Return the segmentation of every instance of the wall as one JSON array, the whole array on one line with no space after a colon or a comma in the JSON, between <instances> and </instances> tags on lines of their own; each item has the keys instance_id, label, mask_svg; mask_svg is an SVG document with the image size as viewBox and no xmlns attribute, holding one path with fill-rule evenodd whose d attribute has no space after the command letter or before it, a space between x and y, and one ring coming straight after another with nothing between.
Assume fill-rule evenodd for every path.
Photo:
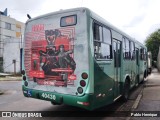
<instances>
[{"instance_id":1,"label":"wall","mask_svg":"<svg viewBox=\"0 0 160 120\"><path fill-rule=\"evenodd\" d=\"M20 40L18 39L13 38L5 40L6 42L5 41L4 46L3 61L3 68L4 72L9 73L13 73L15 72L14 67L13 60L16 60L16 73L20 72Z\"/></svg>"},{"instance_id":2,"label":"wall","mask_svg":"<svg viewBox=\"0 0 160 120\"><path fill-rule=\"evenodd\" d=\"M0 15L0 57L4 56L3 55L4 46L3 43L6 42L7 39L5 38L19 38L20 42L21 37L23 37L24 28L25 24L19 21L18 21L15 19L8 16ZM6 29L6 23L10 23L11 25L11 29Z\"/></svg>"}]
</instances>

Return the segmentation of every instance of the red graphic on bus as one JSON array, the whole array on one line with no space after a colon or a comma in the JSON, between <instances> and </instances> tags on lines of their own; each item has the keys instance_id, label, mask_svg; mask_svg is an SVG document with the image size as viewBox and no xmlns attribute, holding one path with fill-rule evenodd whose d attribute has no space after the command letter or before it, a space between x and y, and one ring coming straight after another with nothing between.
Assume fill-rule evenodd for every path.
<instances>
[{"instance_id":1,"label":"red graphic on bus","mask_svg":"<svg viewBox=\"0 0 160 120\"><path fill-rule=\"evenodd\" d=\"M62 86L66 86L69 84L73 84L73 80L76 80L76 76L74 73L74 72L76 68L76 64L74 60L74 58L73 51L74 53L73 46L73 42L68 36L61 34L61 31L57 29L53 30L45 30L45 39L47 40L42 40L32 41L31 46L31 69L29 72L29 76L34 78L33 79L40 85L47 85Z\"/></svg>"}]
</instances>

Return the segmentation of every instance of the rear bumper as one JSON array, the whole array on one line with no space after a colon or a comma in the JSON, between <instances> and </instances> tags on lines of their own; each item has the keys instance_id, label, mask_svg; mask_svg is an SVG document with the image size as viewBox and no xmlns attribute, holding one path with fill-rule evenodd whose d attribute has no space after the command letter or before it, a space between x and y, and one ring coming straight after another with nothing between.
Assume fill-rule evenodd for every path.
<instances>
[{"instance_id":1,"label":"rear bumper","mask_svg":"<svg viewBox=\"0 0 160 120\"><path fill-rule=\"evenodd\" d=\"M93 94L86 94L82 96L77 96L64 94L52 92L38 90L32 89L30 89L24 86L22 86L23 93L25 97L29 97L37 99L49 101L53 103L54 104L65 104L78 107L83 108L88 110L92 110L93 108Z\"/></svg>"}]
</instances>

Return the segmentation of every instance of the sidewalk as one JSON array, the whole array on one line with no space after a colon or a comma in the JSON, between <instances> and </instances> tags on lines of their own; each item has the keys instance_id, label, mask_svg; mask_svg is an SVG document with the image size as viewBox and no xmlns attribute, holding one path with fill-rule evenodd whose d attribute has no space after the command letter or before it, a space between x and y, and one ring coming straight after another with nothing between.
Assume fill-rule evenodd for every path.
<instances>
[{"instance_id":1,"label":"sidewalk","mask_svg":"<svg viewBox=\"0 0 160 120\"><path fill-rule=\"evenodd\" d=\"M144 89L142 93L142 98L140 102L139 106L137 110L142 111L160 111L160 73L157 72L157 69L155 69L151 72L153 73L149 76L148 75L148 80L146 82L144 86Z\"/></svg>"},{"instance_id":2,"label":"sidewalk","mask_svg":"<svg viewBox=\"0 0 160 120\"><path fill-rule=\"evenodd\" d=\"M152 74L148 76L147 80L144 84L144 88L142 92L142 97L139 103L138 108L133 111L142 111L140 112L147 111L154 111L152 112L160 111L160 73L158 73L157 69L153 69L152 73L150 73ZM142 119L146 120L146 117L140 117L142 118L137 117L133 117L132 119L131 117L131 120L135 120L139 119L144 120ZM147 117L148 120L151 117ZM155 117L152 119L156 119Z\"/></svg>"}]
</instances>

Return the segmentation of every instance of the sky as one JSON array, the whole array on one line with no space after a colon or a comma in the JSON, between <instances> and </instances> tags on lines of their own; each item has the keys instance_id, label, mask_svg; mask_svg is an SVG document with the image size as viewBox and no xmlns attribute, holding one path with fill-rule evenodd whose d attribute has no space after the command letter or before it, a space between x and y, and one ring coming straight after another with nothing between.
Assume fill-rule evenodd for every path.
<instances>
[{"instance_id":1,"label":"sky","mask_svg":"<svg viewBox=\"0 0 160 120\"><path fill-rule=\"evenodd\" d=\"M27 20L27 13L28 15L29 13L32 18L37 16L56 11L73 8L80 7L86 7L90 9L105 19L110 23L121 30L129 35L142 43L144 43L147 37L153 32L159 28L160 28L160 17L159 13L160 9L159 4L160 6L160 0L0 0L0 11L4 11L6 7L7 9L8 7L8 15L13 18L17 20L25 23Z\"/></svg>"}]
</instances>

